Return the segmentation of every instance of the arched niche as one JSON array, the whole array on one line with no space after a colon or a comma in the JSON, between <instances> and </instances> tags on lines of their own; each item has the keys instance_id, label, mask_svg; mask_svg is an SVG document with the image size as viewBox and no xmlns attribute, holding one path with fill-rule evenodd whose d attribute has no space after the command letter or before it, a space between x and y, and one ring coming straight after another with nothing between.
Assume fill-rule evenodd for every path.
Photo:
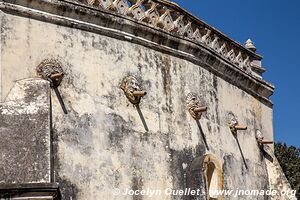
<instances>
[{"instance_id":1,"label":"arched niche","mask_svg":"<svg viewBox=\"0 0 300 200\"><path fill-rule=\"evenodd\" d=\"M208 200L222 200L224 199L222 195L217 195L219 194L215 192L217 191L222 191L223 187L222 181L223 183L221 162L219 161L215 155L211 154L205 154L207 155L200 156L194 159L194 160L190 166L190 168L188 178L189 185L187 185L193 189L199 189L202 191L201 192L205 193L205 199ZM193 199L197 199L195 198L190 198Z\"/></svg>"}]
</instances>

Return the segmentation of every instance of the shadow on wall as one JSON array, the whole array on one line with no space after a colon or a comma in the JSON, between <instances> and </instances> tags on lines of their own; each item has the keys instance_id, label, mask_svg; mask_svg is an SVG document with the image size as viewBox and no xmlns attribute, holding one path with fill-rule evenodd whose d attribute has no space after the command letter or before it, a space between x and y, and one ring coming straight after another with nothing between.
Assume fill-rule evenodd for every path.
<instances>
[{"instance_id":1,"label":"shadow on wall","mask_svg":"<svg viewBox=\"0 0 300 200\"><path fill-rule=\"evenodd\" d=\"M135 107L138 113L143 125L146 132L150 131L149 130L146 122L142 112L138 103L137 105L136 103Z\"/></svg>"},{"instance_id":2,"label":"shadow on wall","mask_svg":"<svg viewBox=\"0 0 300 200\"><path fill-rule=\"evenodd\" d=\"M248 169L248 168L244 155L240 145L239 141L237 137L235 137L236 141L238 145L238 147L242 157L244 165L245 165L246 169Z\"/></svg>"},{"instance_id":3,"label":"shadow on wall","mask_svg":"<svg viewBox=\"0 0 300 200\"><path fill-rule=\"evenodd\" d=\"M209 149L206 139L205 135L202 128L199 120L196 120L197 125L198 127L203 140L207 150L209 151Z\"/></svg>"}]
</instances>

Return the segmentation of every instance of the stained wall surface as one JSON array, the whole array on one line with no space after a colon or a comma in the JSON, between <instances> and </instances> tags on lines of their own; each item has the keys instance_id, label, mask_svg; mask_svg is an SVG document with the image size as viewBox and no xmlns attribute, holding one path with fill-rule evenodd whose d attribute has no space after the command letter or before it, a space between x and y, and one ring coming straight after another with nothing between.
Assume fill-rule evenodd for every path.
<instances>
[{"instance_id":1,"label":"stained wall surface","mask_svg":"<svg viewBox=\"0 0 300 200\"><path fill-rule=\"evenodd\" d=\"M39 78L33 79L20 80L16 83L5 100L5 102L0 104L0 150L1 154L0 167L0 184L7 183L5 184L40 183L50 183L50 108L50 86L49 82Z\"/></svg>"},{"instance_id":2,"label":"stained wall surface","mask_svg":"<svg viewBox=\"0 0 300 200\"><path fill-rule=\"evenodd\" d=\"M183 189L187 185L186 173L194 159L205 154L214 154L220 161L223 171L223 189L265 189L269 188L267 170L263 155L256 142L255 132L258 128L268 140L273 140L272 109L249 94L199 65L182 58L126 41L90 32L5 13L1 13L1 97L3 101L16 80L31 77L37 77L36 68L44 59L51 58L59 60L62 64L65 76L59 89L69 114L64 114L55 94L51 91L52 115L52 128L54 140L54 180L60 183L63 199L91 200L96 199L150 199L150 197L114 196L112 192L113 188L125 189L164 189L168 188ZM120 87L122 79L128 75L134 75L148 93L142 100L138 108L128 101ZM190 92L194 92L208 109L202 116L198 123L188 113L186 105L186 95ZM235 139L228 126L228 113L235 113L240 123L248 126L247 131L240 131ZM183 199L179 196L160 196L155 199ZM245 196L241 197L225 197L225 199L253 199ZM256 199L268 199L269 197L260 196Z\"/></svg>"}]
</instances>

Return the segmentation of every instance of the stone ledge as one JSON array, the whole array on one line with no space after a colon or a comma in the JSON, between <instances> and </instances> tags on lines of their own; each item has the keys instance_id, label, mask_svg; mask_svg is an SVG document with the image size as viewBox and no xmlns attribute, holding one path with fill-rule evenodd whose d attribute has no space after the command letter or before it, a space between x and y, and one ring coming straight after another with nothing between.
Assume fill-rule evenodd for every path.
<instances>
[{"instance_id":1,"label":"stone ledge","mask_svg":"<svg viewBox=\"0 0 300 200\"><path fill-rule=\"evenodd\" d=\"M0 3L0 9L6 12L39 20L97 33L138 44L179 57L200 65L215 74L252 95L268 106L272 107L272 102L268 99L274 93L274 86L261 79L254 76L237 67L232 63L218 54L218 53L204 45L191 40L182 38L154 28L137 21L126 16L121 16L117 14L95 9L89 7L76 5L62 1L34 1L14 1L14 3L9 3L10 1Z\"/></svg>"},{"instance_id":2,"label":"stone ledge","mask_svg":"<svg viewBox=\"0 0 300 200\"><path fill-rule=\"evenodd\" d=\"M36 184L0 184L0 199L5 198L3 199L22 200L26 200L30 199L35 200L33 199L39 200L43 199L44 200L59 200L62 198L61 197L58 184L54 183L43 184L39 183L34 183Z\"/></svg>"},{"instance_id":3,"label":"stone ledge","mask_svg":"<svg viewBox=\"0 0 300 200\"><path fill-rule=\"evenodd\" d=\"M1 154L0 165L0 183L37 183L35 182L49 183L51 178L50 147L50 85L48 81L37 78L30 78L17 81L7 97L5 102L0 104L0 150Z\"/></svg>"}]
</instances>

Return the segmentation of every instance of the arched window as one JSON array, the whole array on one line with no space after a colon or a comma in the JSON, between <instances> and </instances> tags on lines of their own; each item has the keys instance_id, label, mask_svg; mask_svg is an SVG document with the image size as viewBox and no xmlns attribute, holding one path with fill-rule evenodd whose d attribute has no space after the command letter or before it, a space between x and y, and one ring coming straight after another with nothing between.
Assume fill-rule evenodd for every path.
<instances>
[{"instance_id":1,"label":"arched window","mask_svg":"<svg viewBox=\"0 0 300 200\"><path fill-rule=\"evenodd\" d=\"M190 180L189 180L191 184L189 185L194 189L199 189L204 192L207 200L223 200L223 196L219 195L223 188L222 181L223 181L222 174L221 162L215 156L211 154L206 155L195 158L190 167L190 172L189 176ZM190 199L194 199L196 198L192 198Z\"/></svg>"}]
</instances>

